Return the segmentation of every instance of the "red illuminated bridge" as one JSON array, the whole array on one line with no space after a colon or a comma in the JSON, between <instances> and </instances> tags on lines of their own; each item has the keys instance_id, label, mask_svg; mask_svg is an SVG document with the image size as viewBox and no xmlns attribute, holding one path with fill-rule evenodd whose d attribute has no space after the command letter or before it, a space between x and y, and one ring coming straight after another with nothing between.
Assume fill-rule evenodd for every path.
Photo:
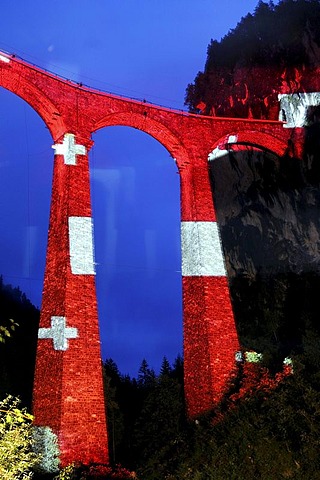
<instances>
[{"instance_id":1,"label":"red illuminated bridge","mask_svg":"<svg viewBox=\"0 0 320 480\"><path fill-rule=\"evenodd\" d=\"M65 465L75 461L107 463L108 455L107 440L95 282L95 266L93 254L93 229L90 196L88 153L93 143L92 133L103 127L123 125L143 131L155 138L169 151L179 170L181 186L181 226L185 392L188 415L194 417L209 410L220 401L237 369L236 354L240 349L230 298L228 283L209 179L208 161L223 155L230 145L246 144L271 151L280 156L287 152L289 140L301 133L302 128L284 128L283 122L273 121L218 118L195 115L160 107L144 102L104 93L58 77L5 53L0 53L0 86L14 93L26 101L43 119L53 138L54 170L45 276L37 352L33 402L33 410L36 426L49 426L58 437L61 451L61 464ZM298 156L302 146L296 141Z\"/></svg>"}]
</instances>

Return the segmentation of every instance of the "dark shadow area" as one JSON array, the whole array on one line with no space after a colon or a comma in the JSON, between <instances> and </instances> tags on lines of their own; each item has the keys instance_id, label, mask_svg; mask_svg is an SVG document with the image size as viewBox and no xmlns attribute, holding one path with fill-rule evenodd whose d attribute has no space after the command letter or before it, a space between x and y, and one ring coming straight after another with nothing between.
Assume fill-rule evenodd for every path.
<instances>
[{"instance_id":1,"label":"dark shadow area","mask_svg":"<svg viewBox=\"0 0 320 480\"><path fill-rule=\"evenodd\" d=\"M265 151L248 146L234 146L226 156L217 159L210 163L210 176L226 261L235 316L241 344L244 349L253 350L264 354L264 362L273 370L279 370L284 358L302 352L304 340L309 331L320 333L319 313L320 261L320 220L318 204L320 199L319 138L319 110L312 108L309 113L309 125L306 130L303 160L284 155L281 159Z\"/></svg>"},{"instance_id":2,"label":"dark shadow area","mask_svg":"<svg viewBox=\"0 0 320 480\"><path fill-rule=\"evenodd\" d=\"M253 14L249 13L239 21L235 28L230 30L220 41L212 40L208 45L206 62L203 71L198 72L194 82L189 84L186 91L185 102L191 112L220 117L265 119L278 120L278 94L286 94L300 92L316 92L320 90L319 66L320 62L320 36L319 32L320 6L318 0L285 0L277 2L266 2L259 0Z\"/></svg>"},{"instance_id":3,"label":"dark shadow area","mask_svg":"<svg viewBox=\"0 0 320 480\"><path fill-rule=\"evenodd\" d=\"M33 381L36 355L37 334L39 325L39 319L40 313L38 309L32 305L23 292L19 288L4 284L0 275L0 303L1 307L0 316L0 325L6 328L10 335L10 337L5 336L5 342L0 344L0 398L4 398L8 393L21 399L22 405L31 410ZM15 323L14 330L11 331L12 319Z\"/></svg>"}]
</instances>

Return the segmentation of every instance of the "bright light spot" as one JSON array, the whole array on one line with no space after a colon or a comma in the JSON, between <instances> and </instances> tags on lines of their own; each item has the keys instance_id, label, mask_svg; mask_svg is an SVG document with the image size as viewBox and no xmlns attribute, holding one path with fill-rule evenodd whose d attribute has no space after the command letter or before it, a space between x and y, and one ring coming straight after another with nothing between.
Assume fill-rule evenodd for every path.
<instances>
[{"instance_id":1,"label":"bright light spot","mask_svg":"<svg viewBox=\"0 0 320 480\"><path fill-rule=\"evenodd\" d=\"M258 353L254 351L248 351L250 352L245 352L245 360L250 363L258 363L262 360L263 356L263 355Z\"/></svg>"},{"instance_id":2,"label":"bright light spot","mask_svg":"<svg viewBox=\"0 0 320 480\"><path fill-rule=\"evenodd\" d=\"M216 147L208 156L208 160L209 162L217 159L218 158L222 157L226 155L228 155L228 150L222 148Z\"/></svg>"},{"instance_id":3,"label":"bright light spot","mask_svg":"<svg viewBox=\"0 0 320 480\"><path fill-rule=\"evenodd\" d=\"M241 351L239 351L235 353L235 359L237 362L241 362L243 360L243 356Z\"/></svg>"},{"instance_id":4,"label":"bright light spot","mask_svg":"<svg viewBox=\"0 0 320 480\"><path fill-rule=\"evenodd\" d=\"M288 366L292 366L293 364L293 362L291 358L287 357L286 357L283 362L284 365Z\"/></svg>"},{"instance_id":5,"label":"bright light spot","mask_svg":"<svg viewBox=\"0 0 320 480\"><path fill-rule=\"evenodd\" d=\"M5 63L9 63L10 61L11 60L7 57L1 54L0 55L0 61L4 62Z\"/></svg>"},{"instance_id":6,"label":"bright light spot","mask_svg":"<svg viewBox=\"0 0 320 480\"><path fill-rule=\"evenodd\" d=\"M230 135L228 138L227 144L236 143L238 139L237 135Z\"/></svg>"}]
</instances>

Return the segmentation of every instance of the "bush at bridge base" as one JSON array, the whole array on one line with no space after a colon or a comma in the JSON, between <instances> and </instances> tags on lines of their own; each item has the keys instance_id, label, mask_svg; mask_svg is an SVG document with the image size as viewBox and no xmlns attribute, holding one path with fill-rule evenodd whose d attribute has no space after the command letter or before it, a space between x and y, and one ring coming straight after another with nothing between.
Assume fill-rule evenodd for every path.
<instances>
[{"instance_id":1,"label":"bush at bridge base","mask_svg":"<svg viewBox=\"0 0 320 480\"><path fill-rule=\"evenodd\" d=\"M135 473L128 470L118 465L114 467L108 466L110 465L95 464L88 466L81 465L75 464L71 464L60 471L59 475L55 476L53 480L123 480L134 479L139 480Z\"/></svg>"},{"instance_id":2,"label":"bush at bridge base","mask_svg":"<svg viewBox=\"0 0 320 480\"><path fill-rule=\"evenodd\" d=\"M32 435L33 431L32 422L32 416L24 409L19 409L19 400L10 395L0 402L0 478L4 480L25 480L33 478L31 470L37 462L39 457L32 451Z\"/></svg>"}]
</instances>

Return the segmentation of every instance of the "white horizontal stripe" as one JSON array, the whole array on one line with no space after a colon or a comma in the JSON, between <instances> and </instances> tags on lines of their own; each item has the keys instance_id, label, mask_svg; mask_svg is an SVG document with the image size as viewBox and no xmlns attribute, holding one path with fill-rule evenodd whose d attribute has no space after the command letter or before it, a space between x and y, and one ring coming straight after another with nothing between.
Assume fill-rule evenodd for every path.
<instances>
[{"instance_id":1,"label":"white horizontal stripe","mask_svg":"<svg viewBox=\"0 0 320 480\"><path fill-rule=\"evenodd\" d=\"M182 264L182 276L226 276L223 254L218 227L216 222L197 222L187 221L181 223Z\"/></svg>"},{"instance_id":2,"label":"white horizontal stripe","mask_svg":"<svg viewBox=\"0 0 320 480\"><path fill-rule=\"evenodd\" d=\"M91 217L69 217L68 221L69 225L69 236L70 258L71 270L73 274L80 275L86 275L95 274L93 246L93 225Z\"/></svg>"}]
</instances>

